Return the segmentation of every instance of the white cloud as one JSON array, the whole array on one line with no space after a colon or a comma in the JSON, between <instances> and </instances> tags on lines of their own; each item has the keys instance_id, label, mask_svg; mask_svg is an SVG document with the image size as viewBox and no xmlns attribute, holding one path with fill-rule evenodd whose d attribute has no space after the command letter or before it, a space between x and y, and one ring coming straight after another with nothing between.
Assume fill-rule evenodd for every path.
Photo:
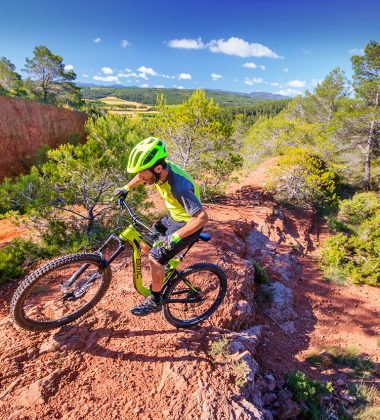
<instances>
[{"instance_id":1,"label":"white cloud","mask_svg":"<svg viewBox=\"0 0 380 420\"><path fill-rule=\"evenodd\" d=\"M174 76L167 75L165 74L161 74L160 76L167 79L173 79L176 77Z\"/></svg>"},{"instance_id":2,"label":"white cloud","mask_svg":"<svg viewBox=\"0 0 380 420\"><path fill-rule=\"evenodd\" d=\"M201 49L205 47L205 46L201 38L197 38L199 39L174 39L169 41L168 43L169 47L173 48L188 49Z\"/></svg>"},{"instance_id":3,"label":"white cloud","mask_svg":"<svg viewBox=\"0 0 380 420\"><path fill-rule=\"evenodd\" d=\"M117 76L100 76L97 75L93 76L93 79L98 81L109 82L115 82L120 83L120 82Z\"/></svg>"},{"instance_id":4,"label":"white cloud","mask_svg":"<svg viewBox=\"0 0 380 420\"><path fill-rule=\"evenodd\" d=\"M126 73L127 72L131 72L132 70L128 68L125 68Z\"/></svg>"},{"instance_id":5,"label":"white cloud","mask_svg":"<svg viewBox=\"0 0 380 420\"><path fill-rule=\"evenodd\" d=\"M285 67L284 69L283 67L283 71L287 73L289 72L289 69Z\"/></svg>"},{"instance_id":6,"label":"white cloud","mask_svg":"<svg viewBox=\"0 0 380 420\"><path fill-rule=\"evenodd\" d=\"M64 66L64 70L66 71L70 71L74 70L74 66L72 64L68 64Z\"/></svg>"},{"instance_id":7,"label":"white cloud","mask_svg":"<svg viewBox=\"0 0 380 420\"><path fill-rule=\"evenodd\" d=\"M113 74L113 69L110 67L102 67L101 70L104 74Z\"/></svg>"},{"instance_id":8,"label":"white cloud","mask_svg":"<svg viewBox=\"0 0 380 420\"><path fill-rule=\"evenodd\" d=\"M178 77L179 80L187 80L192 79L192 78L191 74L187 73L181 73Z\"/></svg>"},{"instance_id":9,"label":"white cloud","mask_svg":"<svg viewBox=\"0 0 380 420\"><path fill-rule=\"evenodd\" d=\"M86 78L90 77L86 74L82 74L82 77Z\"/></svg>"},{"instance_id":10,"label":"white cloud","mask_svg":"<svg viewBox=\"0 0 380 420\"><path fill-rule=\"evenodd\" d=\"M137 73L133 72L131 73L120 73L119 72L118 77L126 78L135 77L139 77Z\"/></svg>"},{"instance_id":11,"label":"white cloud","mask_svg":"<svg viewBox=\"0 0 380 420\"><path fill-rule=\"evenodd\" d=\"M145 88L149 87L149 84L144 84L140 85L140 87Z\"/></svg>"},{"instance_id":12,"label":"white cloud","mask_svg":"<svg viewBox=\"0 0 380 420\"><path fill-rule=\"evenodd\" d=\"M222 78L224 77L219 74L213 73L211 73L211 77L213 81L217 81Z\"/></svg>"},{"instance_id":13,"label":"white cloud","mask_svg":"<svg viewBox=\"0 0 380 420\"><path fill-rule=\"evenodd\" d=\"M261 70L265 70L267 68L263 65L257 65L253 62L248 62L244 64L243 63L242 67L253 69L260 68Z\"/></svg>"},{"instance_id":14,"label":"white cloud","mask_svg":"<svg viewBox=\"0 0 380 420\"><path fill-rule=\"evenodd\" d=\"M253 62L248 62L242 65L242 66L246 68L250 68L253 69L257 68L257 65Z\"/></svg>"},{"instance_id":15,"label":"white cloud","mask_svg":"<svg viewBox=\"0 0 380 420\"><path fill-rule=\"evenodd\" d=\"M349 50L350 55L360 55L364 54L364 50L363 48L359 49L358 48L354 48Z\"/></svg>"},{"instance_id":16,"label":"white cloud","mask_svg":"<svg viewBox=\"0 0 380 420\"><path fill-rule=\"evenodd\" d=\"M255 84L260 84L264 83L264 80L261 78L245 78L247 79L243 82L247 85L250 85L251 86Z\"/></svg>"},{"instance_id":17,"label":"white cloud","mask_svg":"<svg viewBox=\"0 0 380 420\"><path fill-rule=\"evenodd\" d=\"M101 42L101 38L100 37L96 37L98 38L93 39L93 42L97 44L99 44Z\"/></svg>"},{"instance_id":18,"label":"white cloud","mask_svg":"<svg viewBox=\"0 0 380 420\"><path fill-rule=\"evenodd\" d=\"M274 92L274 93L286 96L293 96L302 95L302 93L301 91L289 88L285 89L282 89L278 91Z\"/></svg>"},{"instance_id":19,"label":"white cloud","mask_svg":"<svg viewBox=\"0 0 380 420\"><path fill-rule=\"evenodd\" d=\"M156 73L152 68L143 66L140 66L137 70L142 73L152 75L150 76L155 76L157 75L157 71Z\"/></svg>"},{"instance_id":20,"label":"white cloud","mask_svg":"<svg viewBox=\"0 0 380 420\"><path fill-rule=\"evenodd\" d=\"M261 57L278 58L282 58L276 53L267 47L261 44L257 43L249 43L242 39L235 37L231 37L226 41L223 39L216 40L212 40L207 46L211 52L218 53L223 53L229 55L234 55L245 58L248 57Z\"/></svg>"},{"instance_id":21,"label":"white cloud","mask_svg":"<svg viewBox=\"0 0 380 420\"><path fill-rule=\"evenodd\" d=\"M174 85L175 88L180 89L184 89L186 88L181 85L180 86Z\"/></svg>"},{"instance_id":22,"label":"white cloud","mask_svg":"<svg viewBox=\"0 0 380 420\"><path fill-rule=\"evenodd\" d=\"M125 39L121 41L121 45L123 48L127 48L126 47L131 45L128 40L125 40Z\"/></svg>"},{"instance_id":23,"label":"white cloud","mask_svg":"<svg viewBox=\"0 0 380 420\"><path fill-rule=\"evenodd\" d=\"M272 86L279 86L281 85L277 82L270 82L269 84Z\"/></svg>"},{"instance_id":24,"label":"white cloud","mask_svg":"<svg viewBox=\"0 0 380 420\"><path fill-rule=\"evenodd\" d=\"M292 87L298 88L302 88L306 87L306 81L296 80L292 80L287 83L287 86Z\"/></svg>"},{"instance_id":25,"label":"white cloud","mask_svg":"<svg viewBox=\"0 0 380 420\"><path fill-rule=\"evenodd\" d=\"M162 85L155 85L154 88L164 88L164 86Z\"/></svg>"}]
</instances>

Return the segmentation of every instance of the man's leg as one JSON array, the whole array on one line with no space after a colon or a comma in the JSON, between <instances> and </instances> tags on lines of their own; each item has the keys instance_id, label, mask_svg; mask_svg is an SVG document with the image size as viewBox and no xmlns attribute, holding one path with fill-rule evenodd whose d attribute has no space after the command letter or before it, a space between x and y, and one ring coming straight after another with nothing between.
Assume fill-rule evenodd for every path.
<instances>
[{"instance_id":1,"label":"man's leg","mask_svg":"<svg viewBox=\"0 0 380 420\"><path fill-rule=\"evenodd\" d=\"M162 286L165 274L165 270L164 266L157 261L153 256L149 254L149 260L151 272L152 282L151 290L156 293L160 293L161 291Z\"/></svg>"}]
</instances>

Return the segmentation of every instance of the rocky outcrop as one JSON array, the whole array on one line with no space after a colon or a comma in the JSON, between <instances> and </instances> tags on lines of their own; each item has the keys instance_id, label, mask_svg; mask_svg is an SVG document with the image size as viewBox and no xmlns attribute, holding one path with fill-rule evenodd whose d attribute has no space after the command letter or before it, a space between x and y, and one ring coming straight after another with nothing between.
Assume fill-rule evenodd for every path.
<instances>
[{"instance_id":1,"label":"rocky outcrop","mask_svg":"<svg viewBox=\"0 0 380 420\"><path fill-rule=\"evenodd\" d=\"M84 125L87 118L86 113L77 112L51 105L42 104L28 100L0 96L0 180L6 176L12 176L24 170L31 163L36 152L43 145L48 145L54 147L66 142L71 138L78 135L83 141L85 137Z\"/></svg>"}]
</instances>

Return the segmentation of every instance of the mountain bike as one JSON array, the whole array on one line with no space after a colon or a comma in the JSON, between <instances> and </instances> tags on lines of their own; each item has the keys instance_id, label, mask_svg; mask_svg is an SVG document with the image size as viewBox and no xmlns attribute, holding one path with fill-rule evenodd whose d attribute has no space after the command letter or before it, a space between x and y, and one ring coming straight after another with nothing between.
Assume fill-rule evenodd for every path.
<instances>
[{"instance_id":1,"label":"mountain bike","mask_svg":"<svg viewBox=\"0 0 380 420\"><path fill-rule=\"evenodd\" d=\"M132 247L133 281L136 291L144 296L150 296L151 290L143 286L141 259L141 242L150 247L159 239L161 234L153 228L149 228L133 211L123 197L117 200L119 208L128 210L131 224L119 235L111 233L101 246L93 253L79 253L63 256L44 265L32 273L21 282L13 295L10 306L11 315L17 325L27 330L38 331L56 328L69 323L81 317L96 305L105 294L110 285L112 275L111 264L124 250L128 243ZM216 265L208 263L198 263L180 271L176 269L196 241L208 242L212 236L202 232L197 240L176 257L171 259L165 267L165 276L162 289L163 303L163 315L169 323L179 328L191 327L207 319L221 305L227 290L227 278L223 270ZM111 249L112 253L107 259L104 255L105 251Z\"/></svg>"}]
</instances>

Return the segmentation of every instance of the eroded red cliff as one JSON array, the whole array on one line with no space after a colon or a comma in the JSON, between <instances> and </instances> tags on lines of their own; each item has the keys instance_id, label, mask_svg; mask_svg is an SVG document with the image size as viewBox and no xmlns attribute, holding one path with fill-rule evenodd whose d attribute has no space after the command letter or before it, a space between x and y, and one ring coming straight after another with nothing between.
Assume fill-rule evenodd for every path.
<instances>
[{"instance_id":1,"label":"eroded red cliff","mask_svg":"<svg viewBox=\"0 0 380 420\"><path fill-rule=\"evenodd\" d=\"M42 104L28 100L0 96L0 180L7 176L12 176L24 170L26 166L32 162L33 157L38 149L45 144L55 147L68 141L72 136L79 135L83 141L85 137L85 132L84 125L87 118L86 114L81 112L73 111L52 105Z\"/></svg>"}]
</instances>

